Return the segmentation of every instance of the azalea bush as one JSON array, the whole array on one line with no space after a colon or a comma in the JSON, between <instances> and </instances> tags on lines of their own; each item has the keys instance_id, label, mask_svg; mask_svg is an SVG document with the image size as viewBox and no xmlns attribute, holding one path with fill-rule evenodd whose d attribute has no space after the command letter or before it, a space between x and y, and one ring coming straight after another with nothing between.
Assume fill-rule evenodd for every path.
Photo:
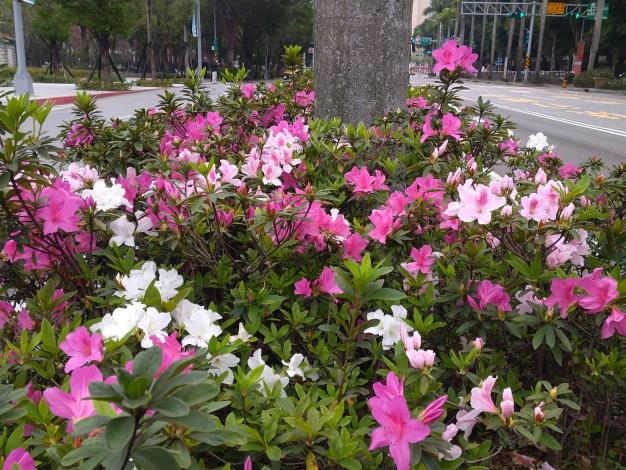
<instances>
[{"instance_id":1,"label":"azalea bush","mask_svg":"<svg viewBox=\"0 0 626 470\"><path fill-rule=\"evenodd\" d=\"M203 91L201 79L191 75L182 94L164 93L158 107L137 111L130 121L104 121L89 94L77 96L74 118L55 139L39 131L50 108L12 97L0 109L1 153L0 369L0 452L4 469L61 468L151 469L250 468L364 469L613 468L624 464L624 382L626 378L626 168L606 169L597 158L578 166L564 160L540 132L523 143L515 138L512 122L494 113L489 101L465 106L457 94L477 55L451 41L435 52L441 85L409 89L406 107L387 114L370 127L313 119L314 92L295 48L286 49L286 78L273 84L243 83L244 72L229 72L230 91L212 102Z\"/></svg>"}]
</instances>

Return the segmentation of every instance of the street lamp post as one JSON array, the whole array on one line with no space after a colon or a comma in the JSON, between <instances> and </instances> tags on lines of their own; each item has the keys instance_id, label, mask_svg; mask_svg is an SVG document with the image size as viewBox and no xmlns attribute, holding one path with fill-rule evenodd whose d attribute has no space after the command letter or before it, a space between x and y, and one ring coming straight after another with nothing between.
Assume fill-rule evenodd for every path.
<instances>
[{"instance_id":1,"label":"street lamp post","mask_svg":"<svg viewBox=\"0 0 626 470\"><path fill-rule=\"evenodd\" d=\"M15 41L17 60L17 69L14 78L14 82L15 94L19 95L24 94L33 95L33 81L27 69L25 51L21 3L21 0L13 0L14 25L15 31Z\"/></svg>"},{"instance_id":2,"label":"street lamp post","mask_svg":"<svg viewBox=\"0 0 626 470\"><path fill-rule=\"evenodd\" d=\"M529 70L530 64L530 58L532 47L533 32L535 19L535 8L536 4L533 0L532 6L529 31L529 37L527 45L526 57L525 59L524 78L523 80L526 84L528 81Z\"/></svg>"},{"instance_id":3,"label":"street lamp post","mask_svg":"<svg viewBox=\"0 0 626 470\"><path fill-rule=\"evenodd\" d=\"M196 0L196 21L197 43L197 71L198 77L201 73L202 69L202 44L201 21L201 11L200 0Z\"/></svg>"}]
</instances>

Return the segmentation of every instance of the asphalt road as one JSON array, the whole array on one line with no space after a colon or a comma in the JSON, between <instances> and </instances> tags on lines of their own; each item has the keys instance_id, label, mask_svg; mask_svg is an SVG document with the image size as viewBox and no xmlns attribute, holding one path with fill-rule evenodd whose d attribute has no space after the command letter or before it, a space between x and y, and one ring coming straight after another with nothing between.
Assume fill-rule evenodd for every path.
<instances>
[{"instance_id":1,"label":"asphalt road","mask_svg":"<svg viewBox=\"0 0 626 470\"><path fill-rule=\"evenodd\" d=\"M125 119L132 117L136 109L149 108L157 105L160 100L159 95L163 95L164 89L151 89L149 90L100 98L96 102L99 110L104 119L118 118ZM71 113L72 104L54 106L44 124L43 130L49 135L57 135L59 126L75 117ZM222 84L207 84L205 87L210 96L213 98L224 92L226 87ZM180 87L169 88L171 91L180 92Z\"/></svg>"},{"instance_id":2,"label":"asphalt road","mask_svg":"<svg viewBox=\"0 0 626 470\"><path fill-rule=\"evenodd\" d=\"M537 87L468 81L464 85L470 89L461 93L466 103L475 103L479 96L495 105L497 112L510 118L517 126L516 135L524 144L530 135L541 131L546 135L550 144L555 145L555 152L565 161L579 163L593 156L601 158L608 167L626 160L626 95L609 94L579 91L552 86ZM411 84L422 84L432 81L425 78L412 76Z\"/></svg>"}]
</instances>

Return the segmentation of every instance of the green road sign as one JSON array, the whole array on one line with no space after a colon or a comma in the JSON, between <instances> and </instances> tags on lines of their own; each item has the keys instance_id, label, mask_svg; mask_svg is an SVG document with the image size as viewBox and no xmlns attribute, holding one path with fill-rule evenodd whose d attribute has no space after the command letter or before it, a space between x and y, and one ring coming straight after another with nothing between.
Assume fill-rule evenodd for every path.
<instances>
[{"instance_id":1,"label":"green road sign","mask_svg":"<svg viewBox=\"0 0 626 470\"><path fill-rule=\"evenodd\" d=\"M430 37L422 36L420 39L420 45L427 46L432 44L432 37Z\"/></svg>"},{"instance_id":2,"label":"green road sign","mask_svg":"<svg viewBox=\"0 0 626 470\"><path fill-rule=\"evenodd\" d=\"M591 2L593 3L589 3L587 13L586 19L591 20L595 19L596 9L596 2ZM605 5L603 11L602 19L607 19L608 17L609 9L609 5Z\"/></svg>"}]
</instances>

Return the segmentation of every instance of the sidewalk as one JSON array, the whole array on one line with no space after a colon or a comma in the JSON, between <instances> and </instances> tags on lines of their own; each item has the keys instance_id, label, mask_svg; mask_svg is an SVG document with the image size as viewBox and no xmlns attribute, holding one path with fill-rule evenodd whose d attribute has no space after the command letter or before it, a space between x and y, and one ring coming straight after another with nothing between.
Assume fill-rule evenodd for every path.
<instances>
[{"instance_id":1,"label":"sidewalk","mask_svg":"<svg viewBox=\"0 0 626 470\"><path fill-rule=\"evenodd\" d=\"M75 97L81 90L77 90L74 84L62 83L33 83L34 95L33 99L39 104L49 101L56 105L70 104L74 101ZM112 91L96 90L87 90L88 93L98 99L107 97L133 93L137 93L159 89L158 87L138 87L127 90ZM1 91L12 91L14 87L0 87Z\"/></svg>"}]
</instances>

